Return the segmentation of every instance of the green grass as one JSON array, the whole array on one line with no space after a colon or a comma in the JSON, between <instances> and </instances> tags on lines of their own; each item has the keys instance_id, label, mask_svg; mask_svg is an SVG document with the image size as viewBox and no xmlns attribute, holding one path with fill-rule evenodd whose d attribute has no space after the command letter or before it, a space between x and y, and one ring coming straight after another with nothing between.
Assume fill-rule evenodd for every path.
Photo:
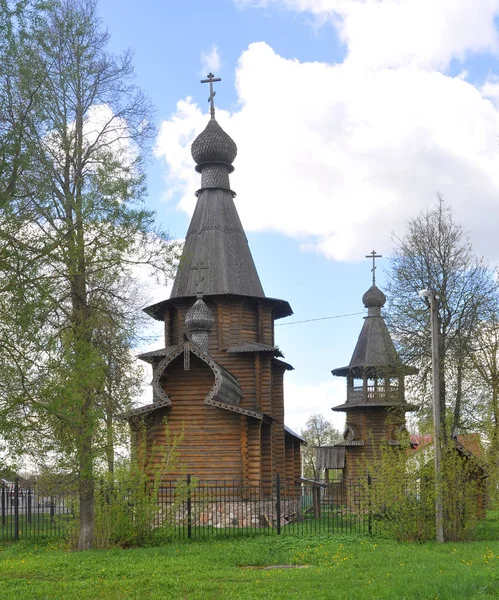
<instances>
[{"instance_id":1,"label":"green grass","mask_svg":"<svg viewBox=\"0 0 499 600\"><path fill-rule=\"evenodd\" d=\"M426 600L499 598L499 542L495 541L419 545L358 536L325 536L293 537L264 536L255 538L187 543L181 542L154 548L123 550L95 551L80 553L66 551L58 542L39 544L24 542L4 546L0 552L0 596L2 600L45 599L55 600L114 599L266 599L332 599L361 600L371 598L387 600ZM310 565L310 568L262 570L243 567L290 564Z\"/></svg>"}]
</instances>

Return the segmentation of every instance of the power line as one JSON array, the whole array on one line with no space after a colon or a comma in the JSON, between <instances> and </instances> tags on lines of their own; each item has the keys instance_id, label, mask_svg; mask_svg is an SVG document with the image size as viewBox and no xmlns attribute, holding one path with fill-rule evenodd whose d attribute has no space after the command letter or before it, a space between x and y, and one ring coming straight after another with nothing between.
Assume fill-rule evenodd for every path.
<instances>
[{"instance_id":1,"label":"power line","mask_svg":"<svg viewBox=\"0 0 499 600\"><path fill-rule=\"evenodd\" d=\"M353 313L338 315L310 319L290 322L284 323L275 323L274 325L275 327L292 325L326 320L342 318L351 316L355 316L365 314L365 312L357 312ZM145 343L150 343L163 337L163 334L159 334L155 335L143 336Z\"/></svg>"},{"instance_id":2,"label":"power line","mask_svg":"<svg viewBox=\"0 0 499 600\"><path fill-rule=\"evenodd\" d=\"M354 313L330 316L326 317L309 319L305 320L289 322L285 323L279 323L275 324L275 327L282 326L292 325L311 322L318 321L340 318L365 314L364 312L358 312Z\"/></svg>"}]
</instances>

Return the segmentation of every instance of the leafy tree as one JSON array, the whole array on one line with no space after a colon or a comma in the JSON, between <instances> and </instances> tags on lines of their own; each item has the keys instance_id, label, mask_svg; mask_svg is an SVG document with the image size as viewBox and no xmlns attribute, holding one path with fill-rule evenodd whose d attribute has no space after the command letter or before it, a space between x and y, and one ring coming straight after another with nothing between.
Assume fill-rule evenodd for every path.
<instances>
[{"instance_id":1,"label":"leafy tree","mask_svg":"<svg viewBox=\"0 0 499 600\"><path fill-rule=\"evenodd\" d=\"M2 274L6 291L0 302L0 319L5 345L0 348L12 373L11 384L0 400L7 436L15 431L26 449L31 441L39 452L57 452L58 463L76 472L80 503L80 550L92 546L94 519L94 486L96 461L105 455L111 469L116 415L126 409L138 381L129 350L137 335L138 284L134 284L134 266L148 264L165 274L169 272L173 250L165 235L154 230L153 214L142 205L145 191L144 156L154 132L149 103L134 83L130 51L116 57L107 52L108 34L101 28L94 0L57 0L48 4L36 19L23 47L23 60L35 63L40 76L36 118L28 119L23 140L30 160L24 166L17 188L0 215L0 250L9 257ZM24 434L35 431L43 438L37 440Z\"/></svg>"},{"instance_id":2,"label":"leafy tree","mask_svg":"<svg viewBox=\"0 0 499 600\"><path fill-rule=\"evenodd\" d=\"M35 17L41 10L39 2L28 0L0 0L0 168L0 203L3 207L16 191L18 182L30 159L25 143L26 131L37 110L39 99L39 88L42 76L38 69L38 61L26 61L24 56L25 40L33 30Z\"/></svg>"},{"instance_id":3,"label":"leafy tree","mask_svg":"<svg viewBox=\"0 0 499 600\"><path fill-rule=\"evenodd\" d=\"M332 446L342 441L342 435L321 413L311 414L305 424L305 428L301 430L301 436L306 440L306 445L302 447L302 452L303 470L304 476L315 479L319 479L319 474L316 467L316 447Z\"/></svg>"},{"instance_id":4,"label":"leafy tree","mask_svg":"<svg viewBox=\"0 0 499 600\"><path fill-rule=\"evenodd\" d=\"M470 358L474 332L498 286L491 270L484 259L475 255L467 234L461 226L455 222L452 209L438 196L437 206L420 213L417 217L409 221L405 237L394 237L395 249L390 259L389 306L389 326L406 361L420 368L419 379L416 383L416 394L422 399L430 388L431 378L431 344L429 298L419 298L418 291L429 287L437 292L440 335L439 355L440 359L440 401L444 438L449 439L449 425L452 429L462 427L463 406L473 391L467 384L470 373ZM452 417L448 418L446 411L447 406L454 408Z\"/></svg>"}]
</instances>

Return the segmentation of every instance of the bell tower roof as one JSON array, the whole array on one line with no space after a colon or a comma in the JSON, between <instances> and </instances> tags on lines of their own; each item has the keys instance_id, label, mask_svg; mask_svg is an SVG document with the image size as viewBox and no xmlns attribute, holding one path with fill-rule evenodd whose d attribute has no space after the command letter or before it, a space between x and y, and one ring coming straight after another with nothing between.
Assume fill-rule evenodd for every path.
<instances>
[{"instance_id":1,"label":"bell tower roof","mask_svg":"<svg viewBox=\"0 0 499 600\"><path fill-rule=\"evenodd\" d=\"M349 365L345 367L334 369L332 373L338 376L368 377L389 376L398 376L418 373L417 369L403 364L396 350L383 316L381 314L381 309L386 301L386 296L375 284L375 258L382 258L374 251L365 258L373 258L373 279L371 287L365 292L362 298L364 306L369 310L361 331Z\"/></svg>"}]
</instances>

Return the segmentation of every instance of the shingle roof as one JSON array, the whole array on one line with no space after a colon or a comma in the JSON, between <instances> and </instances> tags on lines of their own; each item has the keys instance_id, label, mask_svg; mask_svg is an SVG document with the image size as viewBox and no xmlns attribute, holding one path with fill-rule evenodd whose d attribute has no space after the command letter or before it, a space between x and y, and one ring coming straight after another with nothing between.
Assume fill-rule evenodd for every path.
<instances>
[{"instance_id":1,"label":"shingle roof","mask_svg":"<svg viewBox=\"0 0 499 600\"><path fill-rule=\"evenodd\" d=\"M206 127L197 137L194 141L191 147L191 154L194 160L198 165L197 169L200 173L204 164L216 163L224 163L228 166L231 165L237 155L237 146L230 136L222 129L213 115Z\"/></svg>"},{"instance_id":2,"label":"shingle roof","mask_svg":"<svg viewBox=\"0 0 499 600\"><path fill-rule=\"evenodd\" d=\"M229 174L233 169L231 163L237 152L236 145L212 117L206 128L196 139L192 146L192 154L198 164L196 170L201 173L201 189L197 192L198 200L190 223L170 299L193 297L200 293L206 296L227 295L242 296L265 299L265 295L250 251L246 236L234 203L234 195L229 186ZM268 298L275 308L274 319L291 315L292 311L288 303L282 300ZM157 319L162 321L167 300L144 309L146 313Z\"/></svg>"},{"instance_id":3,"label":"shingle roof","mask_svg":"<svg viewBox=\"0 0 499 600\"><path fill-rule=\"evenodd\" d=\"M388 401L380 397L380 401L375 401L368 399L351 400L343 404L334 407L330 410L337 411L343 411L351 409L357 409L377 407L382 408L401 408L408 412L419 410L419 406L407 403L406 402Z\"/></svg>"},{"instance_id":4,"label":"shingle roof","mask_svg":"<svg viewBox=\"0 0 499 600\"><path fill-rule=\"evenodd\" d=\"M288 363L286 363L286 362L276 358L273 358L272 361L275 364L282 367L286 370L294 370L294 367Z\"/></svg>"},{"instance_id":5,"label":"shingle roof","mask_svg":"<svg viewBox=\"0 0 499 600\"><path fill-rule=\"evenodd\" d=\"M384 304L385 296L374 284L363 296L363 301L369 312L365 320L350 362L348 366L332 370L333 375L344 376L351 374L355 376L361 376L365 374L370 377L381 375L391 374L395 376L413 374L417 373L417 369L403 364L397 353L384 319L381 314L381 308Z\"/></svg>"},{"instance_id":6,"label":"shingle roof","mask_svg":"<svg viewBox=\"0 0 499 600\"><path fill-rule=\"evenodd\" d=\"M201 290L204 295L223 294L234 294L258 297L265 297L249 247L248 242L234 204L231 190L215 188L201 190L187 234L182 256L170 298L192 296ZM201 277L203 281L199 284Z\"/></svg>"},{"instance_id":7,"label":"shingle roof","mask_svg":"<svg viewBox=\"0 0 499 600\"><path fill-rule=\"evenodd\" d=\"M168 355L177 347L175 346L168 347L143 353L136 357L140 359L151 364L155 364L158 360L154 360Z\"/></svg>"},{"instance_id":8,"label":"shingle roof","mask_svg":"<svg viewBox=\"0 0 499 600\"><path fill-rule=\"evenodd\" d=\"M239 344L229 347L226 351L229 353L241 353L264 352L272 352L276 356L283 357L283 355L277 347L256 342L246 342L244 341Z\"/></svg>"},{"instance_id":9,"label":"shingle roof","mask_svg":"<svg viewBox=\"0 0 499 600\"><path fill-rule=\"evenodd\" d=\"M298 434L290 428L285 425L284 428L285 434L286 434L297 439L301 442L305 444L306 444L306 440L300 435Z\"/></svg>"}]
</instances>

